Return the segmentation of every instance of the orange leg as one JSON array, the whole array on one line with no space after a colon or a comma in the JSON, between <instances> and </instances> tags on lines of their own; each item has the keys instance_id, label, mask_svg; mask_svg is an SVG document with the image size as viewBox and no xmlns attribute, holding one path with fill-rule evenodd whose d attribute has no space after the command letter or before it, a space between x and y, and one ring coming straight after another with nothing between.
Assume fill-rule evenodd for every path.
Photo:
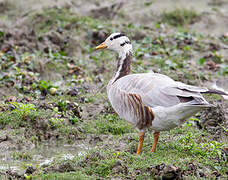
<instances>
[{"instance_id":1,"label":"orange leg","mask_svg":"<svg viewBox=\"0 0 228 180\"><path fill-rule=\"evenodd\" d=\"M137 151L138 156L141 152L143 144L144 138L145 133L143 132L139 132L139 141Z\"/></svg>"},{"instance_id":2,"label":"orange leg","mask_svg":"<svg viewBox=\"0 0 228 180\"><path fill-rule=\"evenodd\" d=\"M156 150L156 148L159 137L160 132L154 132L154 142L152 148L152 150L150 151L155 152Z\"/></svg>"}]
</instances>

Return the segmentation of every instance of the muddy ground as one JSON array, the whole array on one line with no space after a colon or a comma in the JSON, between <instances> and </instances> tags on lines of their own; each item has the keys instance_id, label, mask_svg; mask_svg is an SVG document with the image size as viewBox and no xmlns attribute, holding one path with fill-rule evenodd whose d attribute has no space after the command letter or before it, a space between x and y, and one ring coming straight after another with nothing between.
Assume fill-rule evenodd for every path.
<instances>
[{"instance_id":1,"label":"muddy ground","mask_svg":"<svg viewBox=\"0 0 228 180\"><path fill-rule=\"evenodd\" d=\"M227 97L221 97L217 95L209 95L205 97L216 107L204 110L191 118L179 128L166 132L162 132L157 151L153 153L150 152L153 140L152 132L147 132L142 155L135 155L138 138L136 130L116 115L107 99L105 88L112 75L109 71L114 71L116 55L111 52L105 51L95 52L94 47L103 41L111 32L123 32L128 35L131 40L135 51L132 66L133 73L154 71L168 75L174 79L186 83L194 85L218 88L228 92L228 1L224 0L176 0L152 1L146 0L140 1L91 1L61 0L57 1L45 0L30 0L24 1L0 0L0 175L0 179L176 179L226 179L228 175L228 110Z\"/></svg>"}]
</instances>

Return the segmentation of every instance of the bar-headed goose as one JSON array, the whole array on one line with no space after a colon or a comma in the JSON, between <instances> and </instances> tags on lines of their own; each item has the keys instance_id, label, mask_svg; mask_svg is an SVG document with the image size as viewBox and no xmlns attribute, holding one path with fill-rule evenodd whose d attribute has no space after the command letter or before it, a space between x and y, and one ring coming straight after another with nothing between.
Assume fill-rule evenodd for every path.
<instances>
[{"instance_id":1,"label":"bar-headed goose","mask_svg":"<svg viewBox=\"0 0 228 180\"><path fill-rule=\"evenodd\" d=\"M132 45L128 37L121 33L113 33L102 43L95 49L102 49L106 48L117 52L118 54L117 68L113 77L110 81L107 87L107 91L108 97L114 109L118 114L119 116L135 126L139 132L139 141L137 150L137 154L141 153L145 130L148 127L154 130L154 141L152 149L152 153L156 150L156 146L158 141L160 131L169 130L178 126L179 126L187 119L203 108L209 107L213 106L207 102L201 94L204 93L226 94L224 92L193 86L178 82L165 75L156 73L151 73L129 74L132 57Z\"/></svg>"}]
</instances>

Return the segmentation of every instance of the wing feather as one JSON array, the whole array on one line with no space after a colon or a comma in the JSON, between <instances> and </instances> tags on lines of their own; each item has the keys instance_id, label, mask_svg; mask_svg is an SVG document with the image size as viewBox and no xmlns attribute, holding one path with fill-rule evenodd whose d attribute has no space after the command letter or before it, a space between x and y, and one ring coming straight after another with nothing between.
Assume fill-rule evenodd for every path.
<instances>
[{"instance_id":1,"label":"wing feather","mask_svg":"<svg viewBox=\"0 0 228 180\"><path fill-rule=\"evenodd\" d=\"M194 86L187 85L183 83L179 82L173 80L167 76L161 74L153 73L143 73L141 74L134 74L125 76L116 81L113 85L120 89L121 91L125 91L125 93L131 93L135 94L141 98L144 105L151 107L162 106L167 107L179 104L181 101L180 97L182 98L186 98L186 102L189 98L189 101L192 100L189 104L199 105L208 104L207 102L200 93L208 91L208 88L202 88Z\"/></svg>"}]
</instances>

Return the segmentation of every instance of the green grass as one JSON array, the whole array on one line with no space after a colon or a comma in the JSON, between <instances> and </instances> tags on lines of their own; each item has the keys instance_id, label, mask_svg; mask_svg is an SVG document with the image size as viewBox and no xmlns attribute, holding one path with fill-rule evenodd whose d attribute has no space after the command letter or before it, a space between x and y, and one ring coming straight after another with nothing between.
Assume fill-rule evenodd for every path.
<instances>
[{"instance_id":1,"label":"green grass","mask_svg":"<svg viewBox=\"0 0 228 180\"><path fill-rule=\"evenodd\" d=\"M32 160L32 155L30 153L26 152L14 152L10 155L12 156L14 160Z\"/></svg>"},{"instance_id":2,"label":"green grass","mask_svg":"<svg viewBox=\"0 0 228 180\"><path fill-rule=\"evenodd\" d=\"M162 22L168 23L169 24L173 26L182 26L192 24L198 20L199 20L200 16L200 15L193 10L183 9L176 9L176 10L169 12L164 12L162 15Z\"/></svg>"},{"instance_id":3,"label":"green grass","mask_svg":"<svg viewBox=\"0 0 228 180\"><path fill-rule=\"evenodd\" d=\"M53 28L60 28L60 29L67 25L72 23L73 24L77 23L77 19L73 16L71 16L69 15L69 11L65 9L53 8L49 8L51 9L45 9L40 13L34 15L30 17L32 21L33 20L36 20L33 22L35 26L35 29L37 29L42 33L43 33L47 32Z\"/></svg>"},{"instance_id":4,"label":"green grass","mask_svg":"<svg viewBox=\"0 0 228 180\"><path fill-rule=\"evenodd\" d=\"M32 104L24 104L15 102L11 102L8 104L2 104L3 108L4 107L14 106L15 109L2 112L0 112L0 126L3 128L9 128L14 129L16 134L17 129L20 128L24 127L27 129L27 133L31 135L30 138L31 141L34 142L40 141L41 136L45 136L46 132L49 131L57 131L58 135L65 137L65 138L69 143L71 139L66 138L70 135L72 135L77 136L79 132L77 128L77 124L73 126L72 127L72 122L69 121L65 118L56 117L62 114L65 114L65 111L58 111L54 112L49 110L38 109ZM72 118L75 116L68 115Z\"/></svg>"},{"instance_id":5,"label":"green grass","mask_svg":"<svg viewBox=\"0 0 228 180\"><path fill-rule=\"evenodd\" d=\"M127 178L125 177L131 178L135 177L138 179L149 179L154 177L157 175L152 171L148 170L158 165L165 164L181 167L181 171L185 171L189 170L189 163L193 163L199 171L203 171L204 168L207 168L208 177L213 177L213 172L217 171L224 176L227 171L227 164L225 156L222 150L225 145L216 141L210 141L208 138L209 134L205 131L199 130L194 127L189 123L187 123L181 128L177 128L170 131L170 132L162 132L157 149L155 153L150 152L153 140L152 133L147 132L144 142L143 150L141 155L136 155L135 151L137 146L138 137L136 133L127 133L113 136L113 141L116 142L126 141L125 150L122 150L108 146L102 149L103 143L101 143L98 147L88 151L85 155L76 157L72 160L60 160L56 159L49 167L59 167L60 165L69 164L73 170L72 173L76 172L76 173L80 172L84 176L91 179L96 179L103 178L108 179L112 177ZM39 178L48 177L53 177L52 173L44 176L42 175L38 175ZM195 179L194 174L189 173L187 177ZM60 177L68 176L67 173L57 174Z\"/></svg>"},{"instance_id":6,"label":"green grass","mask_svg":"<svg viewBox=\"0 0 228 180\"><path fill-rule=\"evenodd\" d=\"M57 180L61 179L62 180L85 180L90 179L88 175L87 177L87 175L82 173L79 171L78 172L74 172L58 173L54 173L44 174L40 176L36 177L33 177L33 179L38 180L47 180L51 179L55 180L53 179Z\"/></svg>"},{"instance_id":7,"label":"green grass","mask_svg":"<svg viewBox=\"0 0 228 180\"><path fill-rule=\"evenodd\" d=\"M95 123L96 133L101 134L106 134L119 135L131 132L134 132L134 127L133 127L125 121L119 118L120 117L116 114L105 114L107 115L102 115L98 117L95 121Z\"/></svg>"},{"instance_id":8,"label":"green grass","mask_svg":"<svg viewBox=\"0 0 228 180\"><path fill-rule=\"evenodd\" d=\"M12 102L10 103L2 106L12 106L16 109L6 111L4 112L0 112L0 125L4 126L8 125L13 128L23 127L27 126L29 122L31 123L37 120L36 119L36 118L41 116L41 112L36 110L33 104L25 104L14 102Z\"/></svg>"},{"instance_id":9,"label":"green grass","mask_svg":"<svg viewBox=\"0 0 228 180\"><path fill-rule=\"evenodd\" d=\"M70 30L71 31L79 33L82 29L84 30L88 30L88 28L92 30L95 29L103 29L103 28L111 30L111 28L107 22L97 19L92 18L87 16L81 16L75 13L70 13L69 9L63 8L45 8L47 9L43 9L43 11L39 13L36 13L31 16L29 21L32 21L32 24L35 30L41 35L50 31L54 29L58 29L58 31Z\"/></svg>"}]
</instances>

